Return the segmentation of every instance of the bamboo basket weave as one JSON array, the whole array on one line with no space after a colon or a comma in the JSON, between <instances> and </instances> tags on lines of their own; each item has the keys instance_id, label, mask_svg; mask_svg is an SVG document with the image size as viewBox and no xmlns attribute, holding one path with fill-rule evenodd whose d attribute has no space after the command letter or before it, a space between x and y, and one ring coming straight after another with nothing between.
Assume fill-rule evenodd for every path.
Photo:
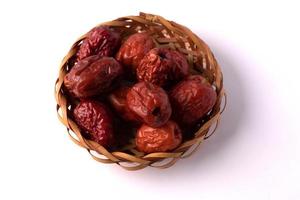
<instances>
[{"instance_id":1,"label":"bamboo basket weave","mask_svg":"<svg viewBox=\"0 0 300 200\"><path fill-rule=\"evenodd\" d=\"M110 152L102 146L92 141L85 139L82 135L79 128L73 120L70 113L71 99L63 89L63 83L64 77L69 70L73 59L86 35L81 36L73 45L63 60L59 68L59 74L55 86L55 96L57 103L56 108L59 120L66 126L70 137L76 144L86 149L94 160L104 163L115 163L128 170L138 170L149 166L157 168L168 168L181 158L185 158L194 153L201 143L211 135L216 129L220 120L220 116L226 105L226 97L223 86L223 79L221 70L213 54L207 45L200 38L187 28L175 22L167 20L160 16L151 14L141 13L137 16L132 16L122 17L115 20L96 25L105 25L111 27L121 32L123 39L129 35L137 32L146 31L152 35L158 47L166 47L180 51L185 55L189 63L191 74L200 74L205 77L215 87L217 94L217 101L212 110L204 120L193 138L184 142L177 148L170 152L163 152L144 154L137 151L133 145L126 147L131 151L118 151Z\"/></svg>"}]
</instances>

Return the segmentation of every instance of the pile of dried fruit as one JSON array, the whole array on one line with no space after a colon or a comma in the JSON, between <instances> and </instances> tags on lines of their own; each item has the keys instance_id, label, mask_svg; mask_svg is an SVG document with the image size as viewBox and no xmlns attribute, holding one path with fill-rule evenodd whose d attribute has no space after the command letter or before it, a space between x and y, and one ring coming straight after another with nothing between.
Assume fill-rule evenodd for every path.
<instances>
[{"instance_id":1,"label":"pile of dried fruit","mask_svg":"<svg viewBox=\"0 0 300 200\"><path fill-rule=\"evenodd\" d=\"M128 145L130 139L134 138L137 150L146 153L171 151L180 145L192 128L198 124L209 112L216 102L217 96L215 90L205 78L199 75L190 75L189 66L184 55L177 51L165 48L157 47L152 37L146 33L136 33L121 41L121 34L109 27L101 26L91 30L82 42L76 55L76 60L64 79L65 90L76 100L72 109L73 118L87 139L92 140L109 149L116 149Z\"/></svg>"}]
</instances>

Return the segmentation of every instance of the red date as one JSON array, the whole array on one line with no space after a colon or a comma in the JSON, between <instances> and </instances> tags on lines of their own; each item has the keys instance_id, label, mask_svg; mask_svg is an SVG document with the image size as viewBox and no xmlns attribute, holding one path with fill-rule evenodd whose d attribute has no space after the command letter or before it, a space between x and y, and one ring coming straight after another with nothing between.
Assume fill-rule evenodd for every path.
<instances>
[{"instance_id":1,"label":"red date","mask_svg":"<svg viewBox=\"0 0 300 200\"><path fill-rule=\"evenodd\" d=\"M77 53L77 56L78 60L81 60L92 55L108 56L112 56L115 52L119 46L120 40L120 34L105 26L100 26L95 28L94 28L88 33L86 38L83 41Z\"/></svg>"},{"instance_id":2,"label":"red date","mask_svg":"<svg viewBox=\"0 0 300 200\"><path fill-rule=\"evenodd\" d=\"M85 98L89 97L96 96L111 89L113 82L117 80L121 75L123 71L122 67L114 58L95 56L91 56L78 62L70 71L64 78L64 83L66 87L72 95L78 98Z\"/></svg>"},{"instance_id":3,"label":"red date","mask_svg":"<svg viewBox=\"0 0 300 200\"><path fill-rule=\"evenodd\" d=\"M128 68L129 66L131 69L131 71L135 73L136 68L139 64L142 59L148 51L155 47L155 43L154 43L152 38L146 33L137 33L128 37L128 38L121 46L116 56L116 59Z\"/></svg>"},{"instance_id":4,"label":"red date","mask_svg":"<svg viewBox=\"0 0 300 200\"><path fill-rule=\"evenodd\" d=\"M162 87L172 84L179 81L188 75L189 67L186 58L180 53L176 51L163 48L155 48L150 50L141 61L137 69L137 76L138 80L152 83Z\"/></svg>"},{"instance_id":5,"label":"red date","mask_svg":"<svg viewBox=\"0 0 300 200\"><path fill-rule=\"evenodd\" d=\"M134 121L138 122L139 121L137 117L128 107L126 98L127 94L130 89L130 87L128 86L123 86L114 91L109 95L109 100L111 104L117 112L124 120L129 121Z\"/></svg>"},{"instance_id":6,"label":"red date","mask_svg":"<svg viewBox=\"0 0 300 200\"><path fill-rule=\"evenodd\" d=\"M166 124L161 127L157 128L154 128L147 125L142 125L137 132L136 139L136 145L138 150L142 152L148 153L159 152L163 152L170 151L176 148L181 143L182 139L182 135L181 131L179 127L176 123L172 121L168 121Z\"/></svg>"},{"instance_id":7,"label":"red date","mask_svg":"<svg viewBox=\"0 0 300 200\"><path fill-rule=\"evenodd\" d=\"M89 138L90 138L94 141L105 147L110 147L113 142L114 136L112 121L111 115L104 104L98 102L87 100L86 100L79 103L74 110L73 114L76 122L83 131L87 132Z\"/></svg>"},{"instance_id":8,"label":"red date","mask_svg":"<svg viewBox=\"0 0 300 200\"><path fill-rule=\"evenodd\" d=\"M212 109L216 102L217 96L215 91L206 80L202 76L198 75L193 75L195 76L191 76L177 84L169 93L170 100L173 110L173 118L178 122L185 125L189 125L193 124L205 115Z\"/></svg>"},{"instance_id":9,"label":"red date","mask_svg":"<svg viewBox=\"0 0 300 200\"><path fill-rule=\"evenodd\" d=\"M144 82L141 82L134 85L127 94L127 104L130 110L137 116L138 116L141 121L153 127L157 127L161 126L167 122L171 115L171 108L168 97L165 91L161 88L153 84Z\"/></svg>"}]
</instances>

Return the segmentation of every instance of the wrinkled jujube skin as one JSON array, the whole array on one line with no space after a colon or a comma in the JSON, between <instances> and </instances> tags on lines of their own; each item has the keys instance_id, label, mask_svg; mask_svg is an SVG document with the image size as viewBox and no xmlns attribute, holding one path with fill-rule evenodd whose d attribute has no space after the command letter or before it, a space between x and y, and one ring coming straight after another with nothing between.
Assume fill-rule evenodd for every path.
<instances>
[{"instance_id":1,"label":"wrinkled jujube skin","mask_svg":"<svg viewBox=\"0 0 300 200\"><path fill-rule=\"evenodd\" d=\"M138 116L141 121L153 127L157 127L161 126L167 122L170 117L172 112L170 102L169 104L169 99L165 91L161 88L153 84L144 82L141 82L136 84L131 88L127 94L127 104L130 110L137 116Z\"/></svg>"},{"instance_id":2,"label":"wrinkled jujube skin","mask_svg":"<svg viewBox=\"0 0 300 200\"><path fill-rule=\"evenodd\" d=\"M112 125L113 121L111 115L109 111L104 104L94 101L88 100L84 100L77 105L73 111L73 115L76 122L83 131L87 132L88 137L92 140L105 147L109 147L113 144L114 136L113 126Z\"/></svg>"},{"instance_id":3,"label":"wrinkled jujube skin","mask_svg":"<svg viewBox=\"0 0 300 200\"><path fill-rule=\"evenodd\" d=\"M120 44L120 34L105 26L94 27L91 31L87 32L87 36L83 41L77 53L77 60L81 60L92 55L109 56L110 56L114 55L116 51Z\"/></svg>"},{"instance_id":4,"label":"wrinkled jujube skin","mask_svg":"<svg viewBox=\"0 0 300 200\"><path fill-rule=\"evenodd\" d=\"M85 98L99 95L100 94L109 90L115 81L120 77L123 72L122 66L113 58L107 57L95 56L91 56L78 62L70 71L64 78L64 83L66 87L73 96L79 98Z\"/></svg>"},{"instance_id":5,"label":"wrinkled jujube skin","mask_svg":"<svg viewBox=\"0 0 300 200\"><path fill-rule=\"evenodd\" d=\"M208 113L216 103L217 95L215 91L209 83L204 78L199 75L195 75L187 77L187 79L182 81L176 85L170 90L169 94L170 102L172 106L173 112L173 118L179 123L183 125L192 125Z\"/></svg>"},{"instance_id":6,"label":"wrinkled jujube skin","mask_svg":"<svg viewBox=\"0 0 300 200\"><path fill-rule=\"evenodd\" d=\"M170 120L164 125L160 127L156 128L151 127L145 124L140 127L137 132L136 137L136 145L138 150L145 153L163 152L170 151L176 148L182 141L182 134L180 129L178 125L174 122Z\"/></svg>"},{"instance_id":7,"label":"wrinkled jujube skin","mask_svg":"<svg viewBox=\"0 0 300 200\"><path fill-rule=\"evenodd\" d=\"M117 112L122 118L123 119L127 121L139 122L138 117L128 108L127 101L126 96L127 98L127 94L131 87L124 85L119 88L115 90L110 94L108 98L110 103L114 108Z\"/></svg>"},{"instance_id":8,"label":"wrinkled jujube skin","mask_svg":"<svg viewBox=\"0 0 300 200\"><path fill-rule=\"evenodd\" d=\"M144 81L152 83L157 85L163 87L173 84L181 80L187 76L189 72L189 66L186 59L182 54L177 51L172 50L164 48L154 48L147 53L141 61L137 69L137 79L140 81Z\"/></svg>"},{"instance_id":9,"label":"wrinkled jujube skin","mask_svg":"<svg viewBox=\"0 0 300 200\"><path fill-rule=\"evenodd\" d=\"M131 72L135 73L137 67L142 59L148 51L155 47L155 43L150 35L144 32L145 33L137 33L130 36L125 41L121 46L116 56L116 60L117 60L125 66L130 69Z\"/></svg>"}]
</instances>

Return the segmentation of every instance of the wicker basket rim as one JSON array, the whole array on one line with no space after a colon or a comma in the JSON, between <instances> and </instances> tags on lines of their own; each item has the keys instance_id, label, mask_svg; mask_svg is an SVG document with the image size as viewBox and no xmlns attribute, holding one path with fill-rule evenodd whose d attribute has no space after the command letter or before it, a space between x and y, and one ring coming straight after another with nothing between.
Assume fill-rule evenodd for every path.
<instances>
[{"instance_id":1,"label":"wicker basket rim","mask_svg":"<svg viewBox=\"0 0 300 200\"><path fill-rule=\"evenodd\" d=\"M128 170L136 170L151 166L157 168L168 168L174 164L181 158L185 158L193 154L204 140L214 133L219 123L220 117L226 106L226 95L223 86L223 78L221 70L215 58L208 45L189 29L173 21L169 21L158 15L149 14L141 12L139 16L131 16L121 17L115 20L110 21L98 24L97 26L105 25L116 28L135 32L134 28L141 27L149 30L154 27L159 27L166 31L168 38L160 33L156 39L159 45L179 50L186 55L189 62L193 67L195 63L195 59L203 59L202 65L204 62L210 76L214 77L214 85L218 94L217 102L213 109L212 114L209 120L205 122L195 134L195 138L184 142L172 152L161 152L148 154L140 156L130 154L120 151L110 152L102 146L92 141L86 139L82 137L80 130L74 121L68 117L68 99L62 91L63 79L67 72L68 61L75 55L81 42L87 36L85 34L78 38L71 48L68 53L63 59L59 68L59 76L56 81L55 86L55 96L57 104L56 109L59 120L67 127L68 134L73 142L82 147L88 150L93 159L103 163L115 163ZM155 165L165 159L169 159L168 162L161 165ZM124 165L125 162L136 164L128 166ZM208 130L215 125L211 132ZM221 108L222 101L225 102Z\"/></svg>"}]
</instances>

